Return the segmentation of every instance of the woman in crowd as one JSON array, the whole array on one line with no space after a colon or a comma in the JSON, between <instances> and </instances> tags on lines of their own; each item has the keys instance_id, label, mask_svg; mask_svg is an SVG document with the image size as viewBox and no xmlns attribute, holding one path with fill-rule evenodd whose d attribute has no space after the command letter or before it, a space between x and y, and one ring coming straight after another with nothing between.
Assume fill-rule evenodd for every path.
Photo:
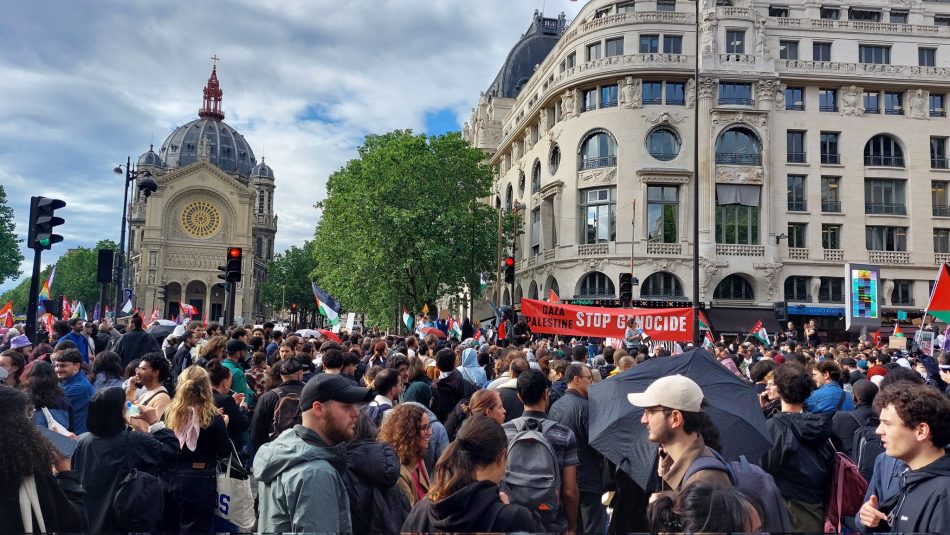
<instances>
[{"instance_id":1,"label":"woman in crowd","mask_svg":"<svg viewBox=\"0 0 950 535\"><path fill-rule=\"evenodd\" d=\"M362 411L358 418L354 439L347 443L347 459L346 470L341 475L348 494L353 533L361 533L398 534L410 509L408 500L397 485L400 475L400 460L394 449L390 445L376 442L377 430L370 415Z\"/></svg>"},{"instance_id":2,"label":"woman in crowd","mask_svg":"<svg viewBox=\"0 0 950 535\"><path fill-rule=\"evenodd\" d=\"M35 361L28 371L24 382L25 390L35 410L33 418L37 425L45 427L50 426L45 413L48 412L57 423L69 431L73 431L74 419L73 410L70 402L60 386L54 371L53 365L45 361Z\"/></svg>"},{"instance_id":3,"label":"woman in crowd","mask_svg":"<svg viewBox=\"0 0 950 535\"><path fill-rule=\"evenodd\" d=\"M449 415L446 421L445 426L450 440L454 440L458 431L466 419L479 414L487 416L503 425L506 412L500 396L497 390L479 390L473 394L469 400L463 399Z\"/></svg>"},{"instance_id":4,"label":"woman in crowd","mask_svg":"<svg viewBox=\"0 0 950 535\"><path fill-rule=\"evenodd\" d=\"M267 390L267 374L268 370L267 359L267 355L265 351L254 352L252 358L252 365L245 373L246 378L249 385L254 391L254 398L259 399Z\"/></svg>"},{"instance_id":5,"label":"woman in crowd","mask_svg":"<svg viewBox=\"0 0 950 535\"><path fill-rule=\"evenodd\" d=\"M647 516L651 533L762 533L762 516L752 501L736 488L716 486L705 482L696 482L687 486L674 496L666 493L649 505Z\"/></svg>"},{"instance_id":6,"label":"woman in crowd","mask_svg":"<svg viewBox=\"0 0 950 535\"><path fill-rule=\"evenodd\" d=\"M175 396L165 413L166 424L175 434L178 440L180 451L177 464L167 471L164 482L165 508L163 531L175 531L191 533L211 533L216 502L215 468L218 459L227 457L232 450L225 421L215 407L211 385L207 371L199 366L190 366L179 375Z\"/></svg>"},{"instance_id":7,"label":"woman in crowd","mask_svg":"<svg viewBox=\"0 0 950 535\"><path fill-rule=\"evenodd\" d=\"M781 400L774 379L774 371L769 371L765 377L765 389L758 397L764 416L768 419L781 411Z\"/></svg>"},{"instance_id":8,"label":"woman in crowd","mask_svg":"<svg viewBox=\"0 0 950 535\"><path fill-rule=\"evenodd\" d=\"M150 435L129 430L126 422L127 414L125 392L120 388L107 388L96 393L90 401L87 427L89 432L82 435L71 462L86 492L84 497L89 519L89 532L94 533L125 532L153 532L162 513L157 511L152 524L141 519L119 518L114 512L112 502L120 484L132 468L153 473L175 461L178 453L178 441L174 434L160 425L153 425L159 420L155 410L148 407L140 407L141 414L136 418L142 418L154 432Z\"/></svg>"},{"instance_id":9,"label":"woman in crowd","mask_svg":"<svg viewBox=\"0 0 950 535\"><path fill-rule=\"evenodd\" d=\"M468 347L462 351L462 357L461 366L458 368L463 377L474 384L480 389L486 386L488 382L486 374L484 370L479 364L478 357L476 349Z\"/></svg>"},{"instance_id":10,"label":"woman in crowd","mask_svg":"<svg viewBox=\"0 0 950 535\"><path fill-rule=\"evenodd\" d=\"M542 529L536 514L522 506L508 503L507 497L500 493L498 485L505 473L507 444L507 438L500 424L488 417L476 415L463 424L456 438L445 451L436 464L434 481L427 495L414 506L403 526L403 531L415 533L486 532L537 532Z\"/></svg>"},{"instance_id":11,"label":"woman in crowd","mask_svg":"<svg viewBox=\"0 0 950 535\"><path fill-rule=\"evenodd\" d=\"M408 382L402 396L402 401L414 401L429 407L432 397L432 393L431 389L432 381L426 374L425 367L422 359L417 356L413 356L408 359L409 364L408 371Z\"/></svg>"},{"instance_id":12,"label":"woman in crowd","mask_svg":"<svg viewBox=\"0 0 950 535\"><path fill-rule=\"evenodd\" d=\"M200 366L205 367L210 360L227 358L225 349L227 340L224 336L214 336L206 343L199 348L199 358L196 363Z\"/></svg>"},{"instance_id":13,"label":"woman in crowd","mask_svg":"<svg viewBox=\"0 0 950 535\"><path fill-rule=\"evenodd\" d=\"M31 406L29 397L23 392L11 387L0 385L0 451L3 455L3 460L0 464L0 533L24 534L26 523L21 515L18 498L20 488L32 478L38 499L40 512L46 532L86 532L87 523L82 488L77 474L71 470L70 460L53 449L30 419ZM35 514L30 522L33 532L40 532L39 519Z\"/></svg>"},{"instance_id":14,"label":"woman in crowd","mask_svg":"<svg viewBox=\"0 0 950 535\"><path fill-rule=\"evenodd\" d=\"M226 419L228 434L237 451L242 451L246 441L244 437L250 426L250 417L247 412L248 408L244 393L235 393L231 390L232 382L232 376L230 370L224 366L220 360L216 359L209 362L207 369L212 386L214 402L220 413L227 417Z\"/></svg>"},{"instance_id":15,"label":"woman in crowd","mask_svg":"<svg viewBox=\"0 0 950 535\"><path fill-rule=\"evenodd\" d=\"M25 360L22 354L16 351L8 350L0 354L0 367L3 367L7 372L7 377L2 383L13 387L19 387L21 383L21 379L25 365Z\"/></svg>"},{"instance_id":16,"label":"woman in crowd","mask_svg":"<svg viewBox=\"0 0 950 535\"><path fill-rule=\"evenodd\" d=\"M424 463L425 457L432 431L429 417L423 408L413 405L401 404L394 409L384 421L378 439L394 448L400 459L400 474L399 487L406 496L410 505L414 504L426 495L429 489L429 475Z\"/></svg>"},{"instance_id":17,"label":"woman in crowd","mask_svg":"<svg viewBox=\"0 0 950 535\"><path fill-rule=\"evenodd\" d=\"M91 372L93 386L96 392L112 387L122 387L124 379L121 358L118 354L112 351L103 351L95 356Z\"/></svg>"}]
</instances>

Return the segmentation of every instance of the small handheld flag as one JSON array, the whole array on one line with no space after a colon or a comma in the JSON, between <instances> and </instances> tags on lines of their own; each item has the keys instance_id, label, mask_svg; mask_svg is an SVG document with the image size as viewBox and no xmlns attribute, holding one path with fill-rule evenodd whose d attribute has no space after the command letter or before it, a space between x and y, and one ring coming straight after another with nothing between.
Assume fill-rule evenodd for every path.
<instances>
[{"instance_id":1,"label":"small handheld flag","mask_svg":"<svg viewBox=\"0 0 950 535\"><path fill-rule=\"evenodd\" d=\"M330 324L335 326L339 324L339 311L340 307L339 302L328 294L324 292L313 282L311 282L312 290L318 310L322 315L326 317Z\"/></svg>"},{"instance_id":2,"label":"small handheld flag","mask_svg":"<svg viewBox=\"0 0 950 535\"><path fill-rule=\"evenodd\" d=\"M402 319L408 330L411 332L413 328L414 321L412 315L408 313L407 309L403 305L402 310Z\"/></svg>"},{"instance_id":3,"label":"small handheld flag","mask_svg":"<svg viewBox=\"0 0 950 535\"><path fill-rule=\"evenodd\" d=\"M763 325L761 320L758 320L752 329L753 330L749 333L763 343L765 346L769 347L771 346L767 332Z\"/></svg>"}]
</instances>

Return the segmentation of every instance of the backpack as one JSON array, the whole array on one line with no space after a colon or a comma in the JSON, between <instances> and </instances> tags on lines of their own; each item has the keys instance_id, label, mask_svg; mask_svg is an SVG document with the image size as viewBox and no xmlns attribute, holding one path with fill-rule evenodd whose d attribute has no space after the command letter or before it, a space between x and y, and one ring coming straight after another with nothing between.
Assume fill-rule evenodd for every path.
<instances>
[{"instance_id":1,"label":"backpack","mask_svg":"<svg viewBox=\"0 0 950 535\"><path fill-rule=\"evenodd\" d=\"M162 484L159 478L149 473L136 469L131 459L135 451L130 442L131 432L127 432L125 440L126 444L126 462L129 472L118 485L112 501L113 512L118 522L119 531L128 532L150 532L154 531L162 517L164 506Z\"/></svg>"},{"instance_id":2,"label":"backpack","mask_svg":"<svg viewBox=\"0 0 950 535\"><path fill-rule=\"evenodd\" d=\"M841 533L843 523L848 522L847 527L854 529L853 519L864 503L864 497L868 487L868 482L860 473L854 462L842 452L836 452L828 485L824 507L825 515L825 532Z\"/></svg>"},{"instance_id":3,"label":"backpack","mask_svg":"<svg viewBox=\"0 0 950 535\"><path fill-rule=\"evenodd\" d=\"M879 423L876 418L872 418L869 425L860 426L854 431L852 446L852 454L854 463L857 467L859 472L863 478L869 481L873 474L875 461L879 454L885 451L881 440L875 431Z\"/></svg>"},{"instance_id":4,"label":"backpack","mask_svg":"<svg viewBox=\"0 0 950 535\"><path fill-rule=\"evenodd\" d=\"M792 533L792 527L785 502L780 491L775 483L773 476L757 465L750 463L744 455L740 457L738 461L727 461L719 453L710 448L716 457L701 456L688 468L682 480L687 481L696 473L702 470L711 469L723 471L727 473L733 485L753 500L757 501L763 513L763 531L771 533Z\"/></svg>"},{"instance_id":5,"label":"backpack","mask_svg":"<svg viewBox=\"0 0 950 535\"><path fill-rule=\"evenodd\" d=\"M284 431L302 423L302 418L299 403L300 397L299 393L289 393L285 394L283 390L277 387L278 401L274 409L271 431L269 439L274 440Z\"/></svg>"},{"instance_id":6,"label":"backpack","mask_svg":"<svg viewBox=\"0 0 950 535\"><path fill-rule=\"evenodd\" d=\"M510 503L519 504L538 514L546 531L560 531L552 529L559 521L561 477L557 457L551 444L543 433L543 426L546 421L529 418L519 418L511 420L517 432L509 441L505 474L499 487L509 496Z\"/></svg>"},{"instance_id":7,"label":"backpack","mask_svg":"<svg viewBox=\"0 0 950 535\"><path fill-rule=\"evenodd\" d=\"M363 410L372 420L378 428L381 424L386 411L393 409L393 406L385 403L383 404L373 401L366 405Z\"/></svg>"}]
</instances>

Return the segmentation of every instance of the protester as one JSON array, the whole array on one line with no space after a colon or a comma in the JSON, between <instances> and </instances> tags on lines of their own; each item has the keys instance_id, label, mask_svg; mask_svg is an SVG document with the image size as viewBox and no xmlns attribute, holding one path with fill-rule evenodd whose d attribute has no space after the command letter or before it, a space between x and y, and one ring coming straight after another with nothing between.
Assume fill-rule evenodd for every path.
<instances>
[{"instance_id":1,"label":"protester","mask_svg":"<svg viewBox=\"0 0 950 535\"><path fill-rule=\"evenodd\" d=\"M197 342L197 334L193 331L185 330L181 336L180 345L172 358L171 372L176 382L178 377L187 367L193 364L192 351Z\"/></svg>"},{"instance_id":2,"label":"protester","mask_svg":"<svg viewBox=\"0 0 950 535\"><path fill-rule=\"evenodd\" d=\"M16 387L20 386L25 366L25 360L21 353L12 350L8 350L0 353L0 365L6 372L6 378L2 381L6 386Z\"/></svg>"},{"instance_id":3,"label":"protester","mask_svg":"<svg viewBox=\"0 0 950 535\"><path fill-rule=\"evenodd\" d=\"M279 376L281 382L279 386L266 392L258 401L251 420L250 439L252 452L256 452L264 444L277 438L281 432L291 428L297 423L295 417L301 410L299 401L304 385L302 381L303 368L297 359L277 360L272 368ZM280 406L280 415L275 413Z\"/></svg>"},{"instance_id":4,"label":"protester","mask_svg":"<svg viewBox=\"0 0 950 535\"><path fill-rule=\"evenodd\" d=\"M248 408L242 392L232 392L232 374L218 359L209 363L207 369L212 387L214 403L220 414L225 416L227 431L232 444L238 452L243 451L246 442L245 435L250 425L250 418L247 412Z\"/></svg>"},{"instance_id":5,"label":"protester","mask_svg":"<svg viewBox=\"0 0 950 535\"><path fill-rule=\"evenodd\" d=\"M27 524L21 513L19 502L19 493L24 486L34 486L47 533L71 533L86 532L88 523L83 497L84 492L80 484L78 474L72 471L70 459L61 455L40 433L30 419L31 404L28 395L12 387L0 385L0 450L4 458L0 465L0 533L25 533ZM28 521L34 532L40 532L38 520L35 515Z\"/></svg>"},{"instance_id":6,"label":"protester","mask_svg":"<svg viewBox=\"0 0 950 535\"><path fill-rule=\"evenodd\" d=\"M50 363L43 361L35 361L27 372L23 386L35 411L33 415L33 420L38 426L45 427L56 425L75 434L74 412L69 399L64 392L58 380L53 367ZM50 423L48 416L55 420Z\"/></svg>"},{"instance_id":7,"label":"protester","mask_svg":"<svg viewBox=\"0 0 950 535\"><path fill-rule=\"evenodd\" d=\"M144 330L144 322L141 316L136 314L131 317L129 328L116 342L113 349L122 359L123 366L149 352L161 351L161 347L155 338Z\"/></svg>"},{"instance_id":8,"label":"protester","mask_svg":"<svg viewBox=\"0 0 950 535\"><path fill-rule=\"evenodd\" d=\"M232 339L227 342L226 346L227 358L222 361L223 366L231 371L232 379L232 389L237 393L242 393L245 395L244 402L249 406L253 406L254 401L253 396L253 392L248 385L242 363L250 347L240 339Z\"/></svg>"},{"instance_id":9,"label":"protester","mask_svg":"<svg viewBox=\"0 0 950 535\"><path fill-rule=\"evenodd\" d=\"M266 384L267 374L269 367L267 363L266 354L261 351L253 353L250 368L245 372L246 380L254 393L254 397L258 400L266 391Z\"/></svg>"},{"instance_id":10,"label":"protester","mask_svg":"<svg viewBox=\"0 0 950 535\"><path fill-rule=\"evenodd\" d=\"M374 399L366 406L365 411L370 414L374 424L378 426L391 414L398 398L401 392L401 384L398 370L393 368L387 368L379 371L374 378L372 383L374 392L376 392Z\"/></svg>"},{"instance_id":11,"label":"protester","mask_svg":"<svg viewBox=\"0 0 950 535\"><path fill-rule=\"evenodd\" d=\"M86 421L89 402L94 392L93 386L82 371L82 358L78 350L70 349L60 354L55 360L54 369L63 391L69 399L73 414L73 430L77 435L86 432Z\"/></svg>"},{"instance_id":12,"label":"protester","mask_svg":"<svg viewBox=\"0 0 950 535\"><path fill-rule=\"evenodd\" d=\"M510 421L521 416L525 410L524 405L518 396L517 385L517 380L520 375L531 368L529 362L520 351L514 351L508 354L513 357L511 358L508 372L509 378L505 381L501 383L494 389L499 395L506 412L506 421Z\"/></svg>"},{"instance_id":13,"label":"protester","mask_svg":"<svg viewBox=\"0 0 950 535\"><path fill-rule=\"evenodd\" d=\"M766 389L758 396L760 406L766 419L772 418L777 413L781 411L781 400L776 387L774 379L774 370L767 373L766 378Z\"/></svg>"},{"instance_id":14,"label":"protester","mask_svg":"<svg viewBox=\"0 0 950 535\"><path fill-rule=\"evenodd\" d=\"M841 385L841 369L833 360L825 360L811 369L811 375L817 388L809 396L804 405L804 409L811 413L823 413L832 414L840 410L847 411L854 410L855 406L853 401Z\"/></svg>"},{"instance_id":15,"label":"protester","mask_svg":"<svg viewBox=\"0 0 950 535\"><path fill-rule=\"evenodd\" d=\"M508 503L499 490L499 484L505 472L507 440L505 433L496 421L484 416L477 415L468 419L462 426L455 441L451 443L436 465L433 482L428 494L414 506L402 528L403 532L426 534L443 533L489 532L494 533L523 532L533 533L543 531L537 515L523 506Z\"/></svg>"},{"instance_id":16,"label":"protester","mask_svg":"<svg viewBox=\"0 0 950 535\"><path fill-rule=\"evenodd\" d=\"M454 351L447 347L438 351L436 358L438 368L441 372L439 379L432 384L432 395L431 408L440 421L446 421L448 415L460 400L470 397L476 389L475 385L465 379L455 366L456 357Z\"/></svg>"},{"instance_id":17,"label":"protester","mask_svg":"<svg viewBox=\"0 0 950 535\"><path fill-rule=\"evenodd\" d=\"M432 380L426 375L424 363L418 356L413 355L409 357L408 377L408 382L402 395L403 401L413 401L421 404L427 406L431 403L432 395Z\"/></svg>"},{"instance_id":18,"label":"protester","mask_svg":"<svg viewBox=\"0 0 950 535\"><path fill-rule=\"evenodd\" d=\"M478 363L477 351L473 348L469 347L462 350L462 365L458 368L464 378L475 385L479 389L484 388L488 382L485 372Z\"/></svg>"},{"instance_id":19,"label":"protester","mask_svg":"<svg viewBox=\"0 0 950 535\"><path fill-rule=\"evenodd\" d=\"M202 367L206 366L209 361L216 359L223 359L227 357L226 349L226 345L228 341L225 337L216 335L207 340L204 344L199 344L192 351L192 358L197 351L198 358L194 362Z\"/></svg>"},{"instance_id":20,"label":"protester","mask_svg":"<svg viewBox=\"0 0 950 535\"><path fill-rule=\"evenodd\" d=\"M445 425L449 439L454 440L458 431L465 420L472 416L480 414L496 420L500 424L505 423L505 409L498 391L478 390L468 401L462 400L450 414Z\"/></svg>"},{"instance_id":21,"label":"protester","mask_svg":"<svg viewBox=\"0 0 950 535\"><path fill-rule=\"evenodd\" d=\"M112 351L103 351L95 356L91 372L93 379L93 387L95 392L101 391L107 388L116 387L122 388L123 381L123 370L121 358L118 354Z\"/></svg>"},{"instance_id":22,"label":"protester","mask_svg":"<svg viewBox=\"0 0 950 535\"><path fill-rule=\"evenodd\" d=\"M126 399L138 407L147 406L154 409L159 418L163 418L168 407L172 400L166 388L163 384L169 373L169 365L162 352L152 352L144 354L136 367L134 380L129 381L126 390ZM129 422L135 430L143 433L147 431L148 425L143 419L134 419Z\"/></svg>"},{"instance_id":23,"label":"protester","mask_svg":"<svg viewBox=\"0 0 950 535\"><path fill-rule=\"evenodd\" d=\"M878 387L866 379L860 379L852 385L852 397L855 404L855 409L851 411L840 411L834 414L832 421L832 439L836 449L854 460L853 444L855 431L860 427L871 426L877 427L877 415L873 408L873 402L878 392Z\"/></svg>"},{"instance_id":24,"label":"protester","mask_svg":"<svg viewBox=\"0 0 950 535\"><path fill-rule=\"evenodd\" d=\"M663 495L649 505L647 514L651 533L762 533L763 516L751 500L736 488L699 481L690 484L675 495Z\"/></svg>"},{"instance_id":25,"label":"protester","mask_svg":"<svg viewBox=\"0 0 950 535\"><path fill-rule=\"evenodd\" d=\"M348 495L340 474L346 464L346 451L344 443L353 439L359 412L356 404L368 401L371 395L370 390L355 385L341 376L322 374L307 383L301 392L300 401L302 424L294 426L293 431L284 433L274 442L262 446L254 460L254 475L259 482L259 506L258 533L294 532L353 533Z\"/></svg>"},{"instance_id":26,"label":"protester","mask_svg":"<svg viewBox=\"0 0 950 535\"><path fill-rule=\"evenodd\" d=\"M428 491L430 483L428 471L424 462L432 430L430 420L425 410L416 406L408 405L399 405L383 423L379 435L379 441L391 445L400 458L400 477L398 485L411 506L425 496Z\"/></svg>"}]
</instances>

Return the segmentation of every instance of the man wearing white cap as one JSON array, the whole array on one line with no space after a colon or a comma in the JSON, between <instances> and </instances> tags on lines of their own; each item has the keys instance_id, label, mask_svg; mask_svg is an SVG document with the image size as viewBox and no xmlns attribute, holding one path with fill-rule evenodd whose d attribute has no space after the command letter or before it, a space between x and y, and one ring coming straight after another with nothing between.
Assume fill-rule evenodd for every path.
<instances>
[{"instance_id":1,"label":"man wearing white cap","mask_svg":"<svg viewBox=\"0 0 950 535\"><path fill-rule=\"evenodd\" d=\"M699 458L704 456L715 457L713 451L707 448L700 433L705 417L702 410L704 397L701 388L692 380L680 374L657 379L642 393L628 394L629 403L644 409L640 422L647 427L649 441L660 445L660 457L659 472L664 484L664 490L680 491L689 482L702 481L716 485L731 486L728 474L720 470L699 470L686 481L685 477L690 466Z\"/></svg>"}]
</instances>

